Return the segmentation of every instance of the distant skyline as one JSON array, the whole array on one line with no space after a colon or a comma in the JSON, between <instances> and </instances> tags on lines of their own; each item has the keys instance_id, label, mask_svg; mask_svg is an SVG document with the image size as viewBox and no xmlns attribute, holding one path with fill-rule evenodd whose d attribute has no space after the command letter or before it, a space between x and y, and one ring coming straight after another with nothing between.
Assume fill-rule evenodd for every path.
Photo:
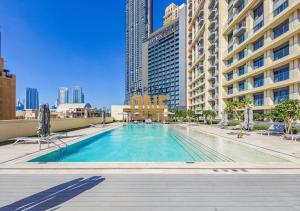
<instances>
[{"instance_id":1,"label":"distant skyline","mask_svg":"<svg viewBox=\"0 0 300 211\"><path fill-rule=\"evenodd\" d=\"M5 67L17 76L17 98L24 98L26 87L33 87L39 90L40 103L48 103L53 106L57 98L57 91L59 87L70 87L77 85L85 89L85 102L99 107L108 106L112 104L120 104L124 103L125 53L125 8L126 0L108 1L88 0L90 1L76 0L1 0L0 9L0 29L2 33L2 56L5 60ZM184 0L173 1L169 0L162 1L154 0L154 29L159 28L162 24L165 7L172 2L176 4L186 3Z\"/></svg>"}]
</instances>

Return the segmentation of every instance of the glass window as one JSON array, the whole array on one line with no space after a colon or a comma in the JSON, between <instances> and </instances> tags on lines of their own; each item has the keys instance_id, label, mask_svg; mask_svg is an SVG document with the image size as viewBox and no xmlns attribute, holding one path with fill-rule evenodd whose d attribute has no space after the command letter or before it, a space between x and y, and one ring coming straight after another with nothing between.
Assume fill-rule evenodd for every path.
<instances>
[{"instance_id":1,"label":"glass window","mask_svg":"<svg viewBox=\"0 0 300 211\"><path fill-rule=\"evenodd\" d=\"M263 106L264 104L264 94L262 93L256 93L258 94L254 94L253 97L253 102L255 106Z\"/></svg>"},{"instance_id":2,"label":"glass window","mask_svg":"<svg viewBox=\"0 0 300 211\"><path fill-rule=\"evenodd\" d=\"M281 67L275 70L274 71L274 82L280 82L278 81L288 80L289 78L289 65L288 65Z\"/></svg>"},{"instance_id":3,"label":"glass window","mask_svg":"<svg viewBox=\"0 0 300 211\"><path fill-rule=\"evenodd\" d=\"M261 21L254 26L253 31L255 32L259 30L259 29L263 27L264 23L263 19L262 21Z\"/></svg>"},{"instance_id":4,"label":"glass window","mask_svg":"<svg viewBox=\"0 0 300 211\"><path fill-rule=\"evenodd\" d=\"M246 82L247 81L242 81L240 82L239 83L239 91L245 91L247 89Z\"/></svg>"},{"instance_id":5,"label":"glass window","mask_svg":"<svg viewBox=\"0 0 300 211\"><path fill-rule=\"evenodd\" d=\"M238 44L240 44L245 41L246 37L246 33L244 33L238 37Z\"/></svg>"},{"instance_id":6,"label":"glass window","mask_svg":"<svg viewBox=\"0 0 300 211\"><path fill-rule=\"evenodd\" d=\"M278 104L287 99L289 99L289 89L287 86L286 88L275 90L273 91L274 97L274 103L277 104Z\"/></svg>"},{"instance_id":7,"label":"glass window","mask_svg":"<svg viewBox=\"0 0 300 211\"><path fill-rule=\"evenodd\" d=\"M288 7L288 0L287 0L284 2L273 11L273 13L274 17L278 15L280 13L285 9ZM274 2L274 0L273 0L273 4Z\"/></svg>"},{"instance_id":8,"label":"glass window","mask_svg":"<svg viewBox=\"0 0 300 211\"><path fill-rule=\"evenodd\" d=\"M228 95L233 94L233 85L229 86L228 85L227 91Z\"/></svg>"},{"instance_id":9,"label":"glass window","mask_svg":"<svg viewBox=\"0 0 300 211\"><path fill-rule=\"evenodd\" d=\"M243 59L246 55L247 57L247 49L242 50L240 53L239 51L238 58L239 60Z\"/></svg>"},{"instance_id":10,"label":"glass window","mask_svg":"<svg viewBox=\"0 0 300 211\"><path fill-rule=\"evenodd\" d=\"M227 66L230 66L233 62L233 58L231 58L227 60Z\"/></svg>"},{"instance_id":11,"label":"glass window","mask_svg":"<svg viewBox=\"0 0 300 211\"><path fill-rule=\"evenodd\" d=\"M246 65L242 65L244 66L240 66L238 69L238 73L240 77L242 75L246 73L247 73L247 66Z\"/></svg>"},{"instance_id":12,"label":"glass window","mask_svg":"<svg viewBox=\"0 0 300 211\"><path fill-rule=\"evenodd\" d=\"M286 21L275 28L273 30L274 35L274 39L278 37L283 34L289 30L289 20L286 20Z\"/></svg>"},{"instance_id":13,"label":"glass window","mask_svg":"<svg viewBox=\"0 0 300 211\"><path fill-rule=\"evenodd\" d=\"M254 42L253 45L253 49L254 51L264 46L264 37L261 37L261 38Z\"/></svg>"},{"instance_id":14,"label":"glass window","mask_svg":"<svg viewBox=\"0 0 300 211\"><path fill-rule=\"evenodd\" d=\"M263 8L263 2L261 2L259 6L258 6L253 10L254 18L255 20L259 18L259 17L263 15L264 9L263 10L264 6Z\"/></svg>"},{"instance_id":15,"label":"glass window","mask_svg":"<svg viewBox=\"0 0 300 211\"><path fill-rule=\"evenodd\" d=\"M262 75L255 76L253 79L254 84L254 88L260 87L264 85L264 74L260 74Z\"/></svg>"},{"instance_id":16,"label":"glass window","mask_svg":"<svg viewBox=\"0 0 300 211\"><path fill-rule=\"evenodd\" d=\"M275 61L279 59L288 55L289 55L289 44L288 42L274 49L273 48L274 58Z\"/></svg>"},{"instance_id":17,"label":"glass window","mask_svg":"<svg viewBox=\"0 0 300 211\"><path fill-rule=\"evenodd\" d=\"M262 56L258 58L253 61L253 68L256 69L261 67L264 66L264 57Z\"/></svg>"},{"instance_id":18,"label":"glass window","mask_svg":"<svg viewBox=\"0 0 300 211\"><path fill-rule=\"evenodd\" d=\"M233 72L231 72L227 74L227 80L229 81L233 79Z\"/></svg>"}]
</instances>

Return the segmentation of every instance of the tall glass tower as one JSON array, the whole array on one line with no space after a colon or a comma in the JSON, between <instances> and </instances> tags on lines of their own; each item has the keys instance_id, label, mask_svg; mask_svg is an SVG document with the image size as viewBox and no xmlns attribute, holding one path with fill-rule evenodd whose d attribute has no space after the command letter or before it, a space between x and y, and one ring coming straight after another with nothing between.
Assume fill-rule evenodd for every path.
<instances>
[{"instance_id":1,"label":"tall glass tower","mask_svg":"<svg viewBox=\"0 0 300 211\"><path fill-rule=\"evenodd\" d=\"M153 28L152 19L153 19L152 12L152 6L153 0L127 0L126 3L126 61L125 94L125 103L127 104L129 101L131 96L136 95L142 95L145 87L142 87L142 51L143 41L148 38L149 34L152 33Z\"/></svg>"},{"instance_id":2,"label":"tall glass tower","mask_svg":"<svg viewBox=\"0 0 300 211\"><path fill-rule=\"evenodd\" d=\"M72 87L73 97L73 103L84 103L84 94L82 88L78 86L74 86Z\"/></svg>"},{"instance_id":3,"label":"tall glass tower","mask_svg":"<svg viewBox=\"0 0 300 211\"><path fill-rule=\"evenodd\" d=\"M58 105L61 104L68 104L69 102L69 92L68 88L64 87L60 87L58 91Z\"/></svg>"},{"instance_id":4,"label":"tall glass tower","mask_svg":"<svg viewBox=\"0 0 300 211\"><path fill-rule=\"evenodd\" d=\"M25 99L25 109L39 109L39 97L38 90L35 88L26 88Z\"/></svg>"}]
</instances>

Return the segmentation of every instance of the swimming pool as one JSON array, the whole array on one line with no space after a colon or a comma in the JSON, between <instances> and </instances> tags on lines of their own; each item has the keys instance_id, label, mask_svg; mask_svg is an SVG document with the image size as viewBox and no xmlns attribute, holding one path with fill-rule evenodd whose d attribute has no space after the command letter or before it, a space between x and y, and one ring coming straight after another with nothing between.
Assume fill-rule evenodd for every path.
<instances>
[{"instance_id":1,"label":"swimming pool","mask_svg":"<svg viewBox=\"0 0 300 211\"><path fill-rule=\"evenodd\" d=\"M32 160L29 162L255 162L284 162L285 160L249 147L235 143L229 140L186 129L178 126L153 124L149 125L143 124L129 124L117 129L112 130L84 140L69 146L67 148L55 151Z\"/></svg>"}]
</instances>

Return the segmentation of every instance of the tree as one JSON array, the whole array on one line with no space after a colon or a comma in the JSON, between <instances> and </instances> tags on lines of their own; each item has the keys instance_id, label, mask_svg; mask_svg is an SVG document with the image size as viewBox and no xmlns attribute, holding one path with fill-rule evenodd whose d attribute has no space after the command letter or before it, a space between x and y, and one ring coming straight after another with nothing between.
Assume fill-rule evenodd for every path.
<instances>
[{"instance_id":1,"label":"tree","mask_svg":"<svg viewBox=\"0 0 300 211\"><path fill-rule=\"evenodd\" d=\"M204 110L203 113L204 118L209 121L210 124L212 124L212 122L215 118L217 115L215 111L211 110Z\"/></svg>"},{"instance_id":2,"label":"tree","mask_svg":"<svg viewBox=\"0 0 300 211\"><path fill-rule=\"evenodd\" d=\"M192 110L188 110L187 112L187 116L190 122L190 119L195 118L195 116L196 116L194 111Z\"/></svg>"},{"instance_id":3,"label":"tree","mask_svg":"<svg viewBox=\"0 0 300 211\"><path fill-rule=\"evenodd\" d=\"M275 106L275 109L272 110L271 115L272 115L274 119L280 119L285 122L284 123L286 128L286 133L288 134L292 133L292 126L295 121L300 118L300 101L296 99L289 99L285 100L281 103L280 104Z\"/></svg>"},{"instance_id":4,"label":"tree","mask_svg":"<svg viewBox=\"0 0 300 211\"><path fill-rule=\"evenodd\" d=\"M238 120L240 127L240 131L238 135L238 138L243 138L243 123L244 111L245 109L249 109L251 107L252 101L249 99L246 98L238 101L228 101L226 104L226 112L231 115Z\"/></svg>"}]
</instances>

